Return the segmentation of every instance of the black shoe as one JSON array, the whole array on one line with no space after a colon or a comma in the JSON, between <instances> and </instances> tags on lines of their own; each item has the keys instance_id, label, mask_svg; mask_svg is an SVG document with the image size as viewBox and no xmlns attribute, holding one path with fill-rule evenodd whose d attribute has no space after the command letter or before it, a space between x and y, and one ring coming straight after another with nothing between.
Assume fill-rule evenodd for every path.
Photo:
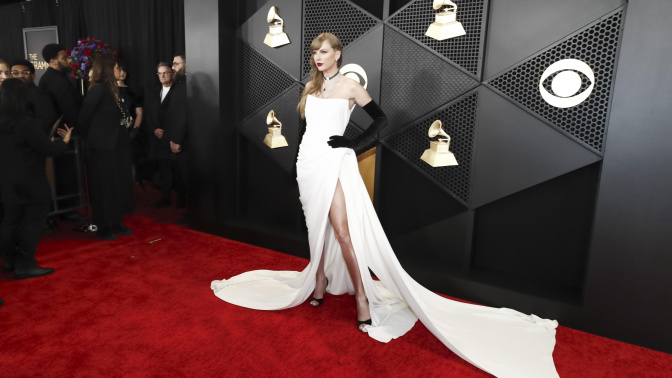
<instances>
[{"instance_id":1,"label":"black shoe","mask_svg":"<svg viewBox=\"0 0 672 378\"><path fill-rule=\"evenodd\" d=\"M106 240L110 241L117 240L117 234L115 234L109 226L107 227L100 227L97 232L98 238L102 240Z\"/></svg>"},{"instance_id":2,"label":"black shoe","mask_svg":"<svg viewBox=\"0 0 672 378\"><path fill-rule=\"evenodd\" d=\"M319 299L311 296L311 298L309 302L310 305L314 307L318 307L322 305L323 303L324 297ZM326 278L325 293L326 295L326 288L328 285L328 278ZM317 305L313 305L312 302L314 301L318 303Z\"/></svg>"},{"instance_id":3,"label":"black shoe","mask_svg":"<svg viewBox=\"0 0 672 378\"><path fill-rule=\"evenodd\" d=\"M128 236L133 235L133 231L125 226L123 223L118 224L120 225L116 225L112 227L112 232L119 236Z\"/></svg>"},{"instance_id":4,"label":"black shoe","mask_svg":"<svg viewBox=\"0 0 672 378\"><path fill-rule=\"evenodd\" d=\"M67 221L82 221L87 219L87 217L76 212L72 212L60 215L60 219Z\"/></svg>"},{"instance_id":5,"label":"black shoe","mask_svg":"<svg viewBox=\"0 0 672 378\"><path fill-rule=\"evenodd\" d=\"M18 280L33 278L48 275L54 273L55 270L52 268L44 268L36 265L28 268L15 268L15 279Z\"/></svg>"},{"instance_id":6,"label":"black shoe","mask_svg":"<svg viewBox=\"0 0 672 378\"><path fill-rule=\"evenodd\" d=\"M360 321L358 319L357 324L357 329L363 332L363 328L365 328L366 327L360 328L363 325L372 325L372 320L370 319L366 319L368 320Z\"/></svg>"},{"instance_id":7,"label":"black shoe","mask_svg":"<svg viewBox=\"0 0 672 378\"><path fill-rule=\"evenodd\" d=\"M161 199L152 205L153 208L159 208L165 206L170 205L170 200L166 199Z\"/></svg>"}]
</instances>

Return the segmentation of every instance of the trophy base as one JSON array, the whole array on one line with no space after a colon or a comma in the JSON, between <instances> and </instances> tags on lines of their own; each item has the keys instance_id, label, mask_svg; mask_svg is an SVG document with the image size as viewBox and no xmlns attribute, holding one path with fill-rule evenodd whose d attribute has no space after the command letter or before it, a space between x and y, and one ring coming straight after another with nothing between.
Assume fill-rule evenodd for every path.
<instances>
[{"instance_id":1,"label":"trophy base","mask_svg":"<svg viewBox=\"0 0 672 378\"><path fill-rule=\"evenodd\" d=\"M273 149L276 148L284 147L288 146L287 142L284 136L280 135L274 136L270 134L267 134L264 140L264 144L268 146Z\"/></svg>"},{"instance_id":2,"label":"trophy base","mask_svg":"<svg viewBox=\"0 0 672 378\"><path fill-rule=\"evenodd\" d=\"M437 152L430 149L426 149L421 157L421 159L433 167L452 166L458 165L455 157L453 153L449 152Z\"/></svg>"},{"instance_id":3,"label":"trophy base","mask_svg":"<svg viewBox=\"0 0 672 378\"><path fill-rule=\"evenodd\" d=\"M456 21L445 23L440 23L436 22L432 23L426 32L425 35L434 39L439 40L443 40L460 36L465 35L466 33L463 27L460 23Z\"/></svg>"},{"instance_id":4,"label":"trophy base","mask_svg":"<svg viewBox=\"0 0 672 378\"><path fill-rule=\"evenodd\" d=\"M267 33L264 42L267 45L274 48L277 47L284 45L291 43L290 42L286 33L282 32L277 34Z\"/></svg>"}]
</instances>

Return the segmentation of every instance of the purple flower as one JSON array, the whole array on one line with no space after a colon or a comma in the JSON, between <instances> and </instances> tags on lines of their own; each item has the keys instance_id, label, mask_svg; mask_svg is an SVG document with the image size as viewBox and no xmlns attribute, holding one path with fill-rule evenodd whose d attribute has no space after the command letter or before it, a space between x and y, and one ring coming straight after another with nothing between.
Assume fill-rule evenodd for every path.
<instances>
[{"instance_id":1,"label":"purple flower","mask_svg":"<svg viewBox=\"0 0 672 378\"><path fill-rule=\"evenodd\" d=\"M88 58L85 56L83 56L82 59L83 62L86 62Z\"/></svg>"},{"instance_id":2,"label":"purple flower","mask_svg":"<svg viewBox=\"0 0 672 378\"><path fill-rule=\"evenodd\" d=\"M102 54L106 54L107 52L108 51L104 48L102 48L101 51Z\"/></svg>"},{"instance_id":3,"label":"purple flower","mask_svg":"<svg viewBox=\"0 0 672 378\"><path fill-rule=\"evenodd\" d=\"M97 46L97 44L95 43L91 43L93 44L89 45L89 47L91 50L95 50Z\"/></svg>"},{"instance_id":4,"label":"purple flower","mask_svg":"<svg viewBox=\"0 0 672 378\"><path fill-rule=\"evenodd\" d=\"M80 77L83 77L81 78L85 77L85 72L84 71L80 71Z\"/></svg>"},{"instance_id":5,"label":"purple flower","mask_svg":"<svg viewBox=\"0 0 672 378\"><path fill-rule=\"evenodd\" d=\"M85 70L86 68L86 64L84 63L82 63L80 67L81 67L81 70Z\"/></svg>"}]
</instances>

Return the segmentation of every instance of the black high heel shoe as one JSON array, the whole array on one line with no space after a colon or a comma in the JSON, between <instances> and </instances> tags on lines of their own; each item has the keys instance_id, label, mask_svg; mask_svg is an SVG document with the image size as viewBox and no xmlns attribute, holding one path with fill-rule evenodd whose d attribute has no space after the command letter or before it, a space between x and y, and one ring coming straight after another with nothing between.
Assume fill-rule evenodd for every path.
<instances>
[{"instance_id":1,"label":"black high heel shoe","mask_svg":"<svg viewBox=\"0 0 672 378\"><path fill-rule=\"evenodd\" d=\"M317 299L317 298L311 296L309 303L312 307L318 307L322 305L323 303L324 298ZM329 284L328 278L325 277L326 281L325 290L325 295L326 293L326 289L328 286L328 282ZM317 305L312 305L313 300L314 301L318 303Z\"/></svg>"},{"instance_id":2,"label":"black high heel shoe","mask_svg":"<svg viewBox=\"0 0 672 378\"><path fill-rule=\"evenodd\" d=\"M368 320L360 321L358 319L357 324L357 326L358 330L363 332L363 328L360 328L361 325L372 325L372 320L370 319L366 319Z\"/></svg>"}]
</instances>

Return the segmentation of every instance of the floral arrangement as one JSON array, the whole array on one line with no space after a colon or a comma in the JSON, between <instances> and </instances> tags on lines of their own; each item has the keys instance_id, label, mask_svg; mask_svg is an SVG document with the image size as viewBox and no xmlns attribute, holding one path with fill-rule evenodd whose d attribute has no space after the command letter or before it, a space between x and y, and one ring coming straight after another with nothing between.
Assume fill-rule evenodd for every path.
<instances>
[{"instance_id":1,"label":"floral arrangement","mask_svg":"<svg viewBox=\"0 0 672 378\"><path fill-rule=\"evenodd\" d=\"M66 50L66 53L70 56L72 70L71 75L74 78L88 78L88 71L96 57L106 55L111 57L116 60L118 59L119 50L110 48L111 47L107 44L95 38L88 38L84 39L84 38L78 40L77 45L71 50Z\"/></svg>"}]
</instances>

